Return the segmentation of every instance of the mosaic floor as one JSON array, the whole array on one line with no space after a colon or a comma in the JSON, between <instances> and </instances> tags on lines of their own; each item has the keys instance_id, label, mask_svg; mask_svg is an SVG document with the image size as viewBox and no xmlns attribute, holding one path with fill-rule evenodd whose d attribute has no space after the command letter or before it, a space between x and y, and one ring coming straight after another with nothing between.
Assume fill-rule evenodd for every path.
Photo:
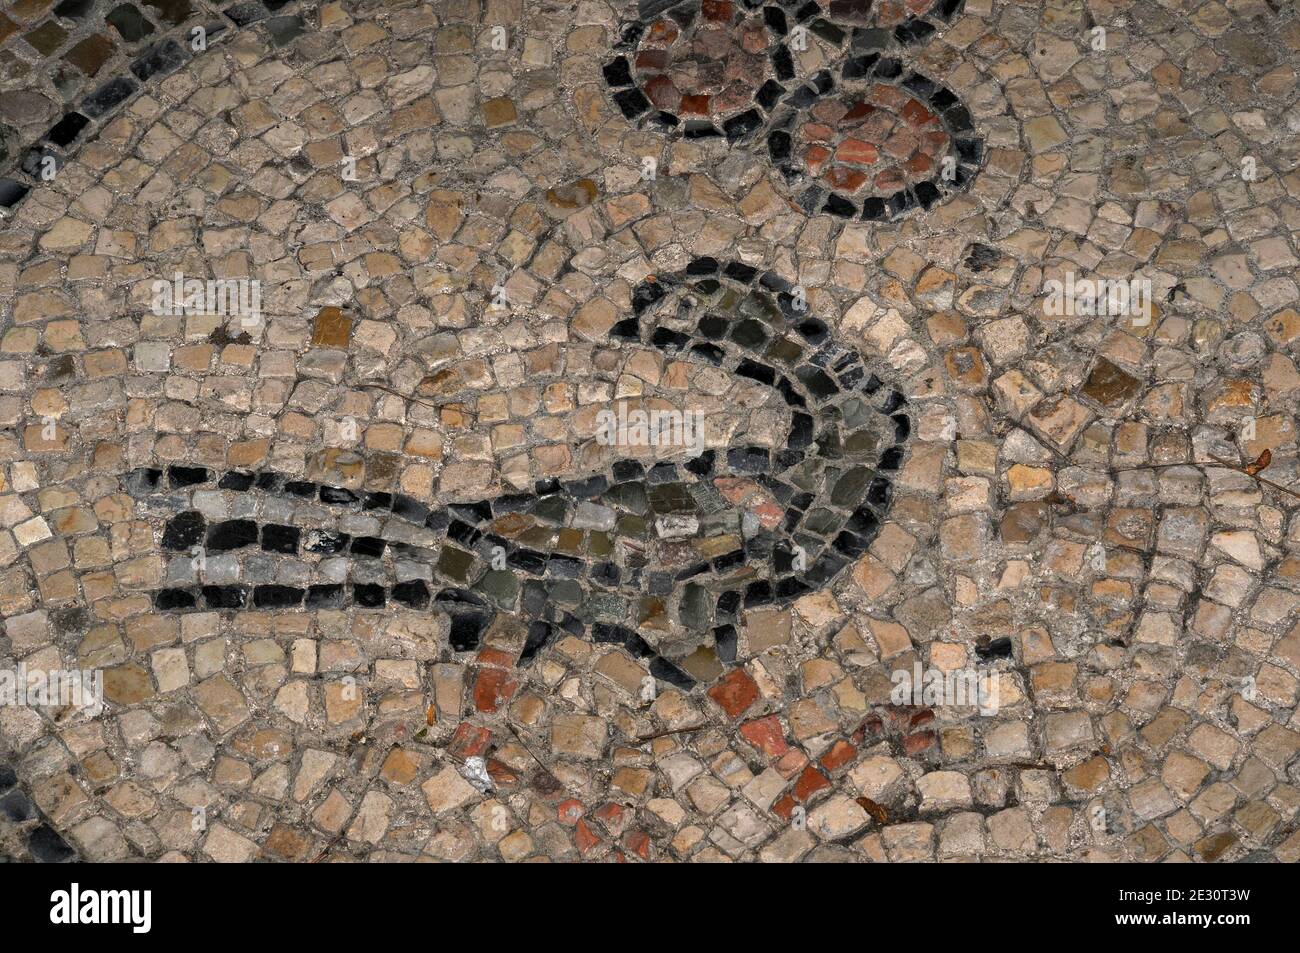
<instances>
[{"instance_id":1,"label":"mosaic floor","mask_svg":"<svg viewBox=\"0 0 1300 953\"><path fill-rule=\"evenodd\" d=\"M1300 861L1300 497L1296 430L1300 337L1300 12L1280 0L347 0L332 2L17 0L0 16L0 854L18 861L816 861ZM98 704L14 696L16 683L84 671Z\"/></svg>"}]
</instances>

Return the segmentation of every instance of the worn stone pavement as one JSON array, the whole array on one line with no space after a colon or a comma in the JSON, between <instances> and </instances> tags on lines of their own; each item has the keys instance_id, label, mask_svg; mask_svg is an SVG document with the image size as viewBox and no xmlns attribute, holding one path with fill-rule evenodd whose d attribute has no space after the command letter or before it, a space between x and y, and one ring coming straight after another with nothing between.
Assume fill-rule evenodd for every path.
<instances>
[{"instance_id":1,"label":"worn stone pavement","mask_svg":"<svg viewBox=\"0 0 1300 953\"><path fill-rule=\"evenodd\" d=\"M1260 476L1284 487L1297 481L1297 240L1300 236L1300 12L1280 0L967 0L945 20L936 2L771 4L787 21L714 0L673 22L666 3L517 1L129 4L155 31L131 41L103 18L120 4L19 1L0 16L1 221L0 226L0 669L94 669L104 672L105 711L0 705L0 855L32 860L295 861L1295 861L1300 858L1300 529L1296 497L1229 466L1272 455ZM681 348L704 310L780 322L793 297L883 383L874 410L895 417L903 457L841 473L838 455L878 450L884 430L856 427L851 399L818 412L826 467L808 478L836 505L867 492L879 526L820 538L846 565L800 590L768 585L789 567L769 537L792 501L765 478L790 462L799 407L750 370ZM681 448L611 448L594 439L596 412L618 404L702 410L711 471L693 468ZM262 320L154 313L151 287L175 274L261 281ZM1153 320L1048 314L1043 282L1067 274L1152 282ZM992 671L999 705L892 704L892 678L913 668ZM772 283L711 301L672 282L700 258L747 265ZM876 44L906 72L876 71L867 109L845 112L853 59ZM95 35L110 47L93 73L63 55ZM663 321L663 338L622 333L642 312ZM185 45L192 25L222 22L203 51ZM769 78L796 100L752 108ZM493 538L509 542L510 565L485 567ZM934 178L945 154L963 158L957 181ZM583 481L611 473L620 504ZM710 559L706 584L678 570Z\"/></svg>"}]
</instances>

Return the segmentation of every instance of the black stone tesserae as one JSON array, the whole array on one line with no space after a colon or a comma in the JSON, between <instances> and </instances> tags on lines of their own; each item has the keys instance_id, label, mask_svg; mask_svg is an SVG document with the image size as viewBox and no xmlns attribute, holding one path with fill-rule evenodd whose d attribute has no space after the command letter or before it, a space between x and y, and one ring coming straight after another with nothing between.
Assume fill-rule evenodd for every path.
<instances>
[{"instance_id":1,"label":"black stone tesserae","mask_svg":"<svg viewBox=\"0 0 1300 953\"><path fill-rule=\"evenodd\" d=\"M629 122L664 137L725 142L728 148L753 149L779 172L797 205L807 213L870 221L893 221L933 207L970 187L984 159L984 140L977 134L971 113L952 89L914 69L909 51L948 27L965 1L832 0L827 8L806 0L669 0L640 5L638 16L623 23L611 57L602 66L603 78L615 105ZM804 76L797 63L813 42L820 46L820 67Z\"/></svg>"},{"instance_id":2,"label":"black stone tesserae","mask_svg":"<svg viewBox=\"0 0 1300 953\"><path fill-rule=\"evenodd\" d=\"M450 617L449 644L456 653L474 650L497 613L510 613L528 624L521 665L564 634L622 646L648 661L652 676L682 688L696 684L686 657L703 652L713 669L735 663L742 611L783 604L827 586L867 550L887 512L913 428L906 401L885 367L874 367L809 310L803 290L773 272L700 257L678 273L648 277L633 290L631 314L611 328L611 346L650 348L671 359L708 366L771 389L789 421L775 447L673 448L662 462L620 459L601 472L575 480L539 480L530 491L432 507L408 495L326 485L273 472L224 472L184 465L137 469L125 477L128 491L166 519L161 548L176 555L168 586L153 594L160 611L381 607L391 603L415 610L442 610ZM195 493L221 492L227 518L213 519L193 503ZM244 549L237 573L218 572L215 561ZM664 420L659 436L677 434L684 411Z\"/></svg>"}]
</instances>

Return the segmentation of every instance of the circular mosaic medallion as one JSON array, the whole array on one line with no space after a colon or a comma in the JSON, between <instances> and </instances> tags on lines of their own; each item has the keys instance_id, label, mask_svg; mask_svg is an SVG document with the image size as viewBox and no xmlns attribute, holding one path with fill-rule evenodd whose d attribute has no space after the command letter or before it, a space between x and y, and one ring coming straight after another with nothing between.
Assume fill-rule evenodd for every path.
<instances>
[{"instance_id":1,"label":"circular mosaic medallion","mask_svg":"<svg viewBox=\"0 0 1300 953\"><path fill-rule=\"evenodd\" d=\"M614 58L603 66L604 78L627 119L689 138L724 136L731 144L760 135L774 164L798 191L797 200L806 211L875 220L896 219L916 209L928 209L951 193L966 188L978 172L984 149L969 112L950 89L908 68L900 49L931 36L950 23L965 0L833 0L825 17L818 3L795 0L652 0L640 6L643 17L625 26ZM793 51L804 50L811 36L828 45L834 65L799 81Z\"/></svg>"},{"instance_id":2,"label":"circular mosaic medallion","mask_svg":"<svg viewBox=\"0 0 1300 953\"><path fill-rule=\"evenodd\" d=\"M633 72L639 86L656 108L671 114L718 123L750 107L767 65L765 52L772 43L760 16L745 16L723 0L706 0L695 22L683 28L670 18L654 21L644 35L633 60Z\"/></svg>"},{"instance_id":3,"label":"circular mosaic medallion","mask_svg":"<svg viewBox=\"0 0 1300 953\"><path fill-rule=\"evenodd\" d=\"M876 84L863 96L840 95L826 98L816 104L805 121L795 130L795 151L803 160L805 170L832 190L852 195L888 196L905 187L925 181L951 146L951 138L935 113L917 99L895 86Z\"/></svg>"},{"instance_id":4,"label":"circular mosaic medallion","mask_svg":"<svg viewBox=\"0 0 1300 953\"><path fill-rule=\"evenodd\" d=\"M877 220L896 218L916 208L928 209L947 195L967 187L977 172L984 145L975 132L972 118L954 92L918 73L905 70L902 61L872 53L849 58L835 74L827 70L785 98L767 136L769 155L791 184L805 186L798 199L807 212L823 211L840 216Z\"/></svg>"},{"instance_id":5,"label":"circular mosaic medallion","mask_svg":"<svg viewBox=\"0 0 1300 953\"><path fill-rule=\"evenodd\" d=\"M722 136L733 142L749 137L764 121L796 76L789 41L791 34L816 13L816 4L797 5L791 0L775 0L766 4L725 0L684 0L661 12L656 18L631 22L623 30L617 56L603 67L604 76L623 115L690 138ZM835 30L836 43L844 38L844 31Z\"/></svg>"}]
</instances>

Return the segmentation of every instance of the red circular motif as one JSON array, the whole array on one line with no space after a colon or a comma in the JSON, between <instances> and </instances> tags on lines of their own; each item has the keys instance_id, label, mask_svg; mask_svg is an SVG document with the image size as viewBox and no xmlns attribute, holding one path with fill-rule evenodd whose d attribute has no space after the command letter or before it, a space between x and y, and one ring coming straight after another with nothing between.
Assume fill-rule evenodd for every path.
<instances>
[{"instance_id":1,"label":"red circular motif","mask_svg":"<svg viewBox=\"0 0 1300 953\"><path fill-rule=\"evenodd\" d=\"M633 75L645 95L657 109L688 119L721 119L752 107L755 93L768 76L771 38L760 15L750 15L728 0L704 0L693 23L684 27L668 17L650 23L632 59Z\"/></svg>"},{"instance_id":2,"label":"red circular motif","mask_svg":"<svg viewBox=\"0 0 1300 953\"><path fill-rule=\"evenodd\" d=\"M810 109L808 117L796 130L797 153L809 175L820 178L833 191L852 196L888 195L909 185L932 178L952 143L937 113L897 86L877 83L858 95L846 94L821 100Z\"/></svg>"}]
</instances>

